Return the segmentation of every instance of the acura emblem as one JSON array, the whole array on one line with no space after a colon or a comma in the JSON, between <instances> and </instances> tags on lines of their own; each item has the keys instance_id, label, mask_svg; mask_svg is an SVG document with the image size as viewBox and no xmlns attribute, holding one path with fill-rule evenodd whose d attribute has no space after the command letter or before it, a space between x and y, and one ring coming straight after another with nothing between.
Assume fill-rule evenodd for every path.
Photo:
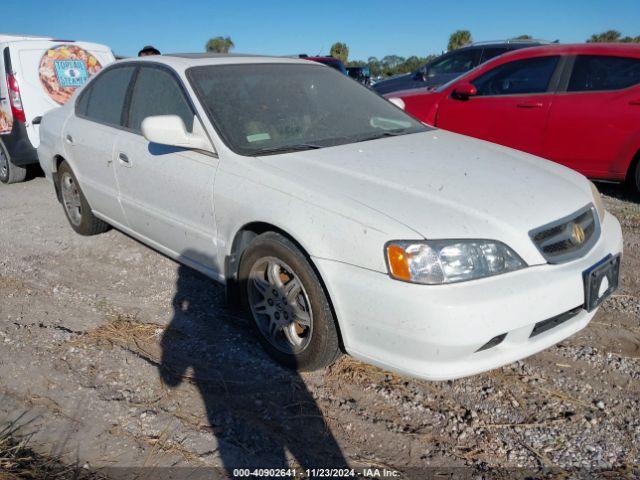
<instances>
[{"instance_id":1,"label":"acura emblem","mask_svg":"<svg viewBox=\"0 0 640 480\"><path fill-rule=\"evenodd\" d=\"M574 222L572 229L571 237L570 239L571 243L572 243L577 246L583 244L585 240L585 234L584 230L579 224L575 223Z\"/></svg>"}]
</instances>

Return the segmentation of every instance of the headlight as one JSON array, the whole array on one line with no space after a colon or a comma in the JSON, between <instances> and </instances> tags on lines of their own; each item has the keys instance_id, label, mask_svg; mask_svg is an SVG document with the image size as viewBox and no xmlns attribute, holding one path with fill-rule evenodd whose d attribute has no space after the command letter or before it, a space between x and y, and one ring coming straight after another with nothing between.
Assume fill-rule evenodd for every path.
<instances>
[{"instance_id":1,"label":"headlight","mask_svg":"<svg viewBox=\"0 0 640 480\"><path fill-rule=\"evenodd\" d=\"M511 249L501 242L490 240L440 240L436 241L392 241L387 243L385 247L386 260L390 276L399 280L416 283L433 285L460 282L510 272L526 267L526 263Z\"/></svg>"},{"instance_id":2,"label":"headlight","mask_svg":"<svg viewBox=\"0 0 640 480\"><path fill-rule=\"evenodd\" d=\"M600 222L602 222L604 218L605 210L604 204L600 193L596 186L593 182L589 182L591 187L594 204L599 218Z\"/></svg>"}]
</instances>

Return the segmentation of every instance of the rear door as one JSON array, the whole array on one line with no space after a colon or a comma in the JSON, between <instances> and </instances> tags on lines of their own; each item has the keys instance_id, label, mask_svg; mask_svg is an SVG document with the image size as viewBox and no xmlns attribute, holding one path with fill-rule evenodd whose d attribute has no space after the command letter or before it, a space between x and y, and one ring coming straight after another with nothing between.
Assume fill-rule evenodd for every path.
<instances>
[{"instance_id":1,"label":"rear door","mask_svg":"<svg viewBox=\"0 0 640 480\"><path fill-rule=\"evenodd\" d=\"M465 80L470 82L476 87L478 94L466 100L457 99L453 94L446 96L442 101L439 108L437 126L455 132L486 140L534 154L541 154L548 113L553 99L559 73L560 56L544 56L517 60L499 65L487 71L480 72L474 77Z\"/></svg>"},{"instance_id":2,"label":"rear door","mask_svg":"<svg viewBox=\"0 0 640 480\"><path fill-rule=\"evenodd\" d=\"M132 90L126 131L120 133L115 149L117 178L119 183L121 200L130 228L173 256L184 256L190 261L217 272L222 270L215 262L217 255L215 223L213 212L213 188L218 159L211 155L186 149L151 143L141 134L141 123L146 117L157 115L178 115L184 122L188 131L192 132L194 127L199 120L180 80L172 70L160 65L146 65L141 67Z\"/></svg>"},{"instance_id":3,"label":"rear door","mask_svg":"<svg viewBox=\"0 0 640 480\"><path fill-rule=\"evenodd\" d=\"M44 114L49 110L66 103L80 86L84 85L88 79L114 60L113 54L109 48L101 45L81 42L59 42L47 40L26 40L10 43L10 51L12 66L20 89L22 101L27 121L26 125L29 139L35 149L39 144L38 126L33 124L33 119Z\"/></svg>"},{"instance_id":4,"label":"rear door","mask_svg":"<svg viewBox=\"0 0 640 480\"><path fill-rule=\"evenodd\" d=\"M562 91L557 94L550 112L548 127L544 144L543 156L563 164L593 178L624 180L629 163L635 154L640 143L638 127L640 123L640 59L606 55L579 55L572 60Z\"/></svg>"},{"instance_id":5,"label":"rear door","mask_svg":"<svg viewBox=\"0 0 640 480\"><path fill-rule=\"evenodd\" d=\"M128 91L137 67L131 63L114 66L103 72L81 92L75 104L75 114L70 116L63 130L63 142L65 142L66 156L69 160L84 193L93 210L106 217L113 223L125 225L126 221L118 197L118 186L115 174L115 155L114 151L116 140L123 126L123 113Z\"/></svg>"}]
</instances>

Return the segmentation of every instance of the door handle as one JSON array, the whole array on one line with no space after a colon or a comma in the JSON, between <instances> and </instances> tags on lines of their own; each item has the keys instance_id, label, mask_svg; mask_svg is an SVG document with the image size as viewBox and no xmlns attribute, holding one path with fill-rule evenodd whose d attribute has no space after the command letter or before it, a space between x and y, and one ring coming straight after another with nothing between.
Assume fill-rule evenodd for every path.
<instances>
[{"instance_id":1,"label":"door handle","mask_svg":"<svg viewBox=\"0 0 640 480\"><path fill-rule=\"evenodd\" d=\"M124 153L120 152L118 155L118 158L120 162L124 164L129 165L130 163L129 157Z\"/></svg>"},{"instance_id":2,"label":"door handle","mask_svg":"<svg viewBox=\"0 0 640 480\"><path fill-rule=\"evenodd\" d=\"M535 108L541 108L543 107L543 103L539 102L522 102L515 105L519 108L530 108L528 109Z\"/></svg>"},{"instance_id":3,"label":"door handle","mask_svg":"<svg viewBox=\"0 0 640 480\"><path fill-rule=\"evenodd\" d=\"M640 99L635 99L637 100L633 100L629 101L629 105L636 106L640 106Z\"/></svg>"},{"instance_id":4,"label":"door handle","mask_svg":"<svg viewBox=\"0 0 640 480\"><path fill-rule=\"evenodd\" d=\"M74 141L73 137L69 134L67 134L65 138L65 141L70 144L73 144L74 142Z\"/></svg>"}]
</instances>

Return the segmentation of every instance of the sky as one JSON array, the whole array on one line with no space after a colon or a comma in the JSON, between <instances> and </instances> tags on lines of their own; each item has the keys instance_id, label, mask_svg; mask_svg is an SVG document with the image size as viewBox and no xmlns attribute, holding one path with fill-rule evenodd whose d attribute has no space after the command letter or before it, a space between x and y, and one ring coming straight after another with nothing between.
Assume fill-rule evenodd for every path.
<instances>
[{"instance_id":1,"label":"sky","mask_svg":"<svg viewBox=\"0 0 640 480\"><path fill-rule=\"evenodd\" d=\"M165 52L202 52L208 38L220 35L231 37L235 45L234 52L272 55L309 54L327 54L332 44L337 41L345 42L350 48L349 58L366 60L370 55L380 58L390 54L403 56L437 54L445 50L450 33L458 29L470 30L475 41L505 39L524 34L552 41L558 39L563 43L582 42L592 34L611 29L620 30L623 35L640 36L640 0L541 0L521 2L516 0L475 1L381 0L352 1L346 0L254 0L221 2L210 0L106 0L102 1L82 0L1 0L3 7L1 32L52 36L56 38L92 41L109 45L117 55L135 55L144 45L151 44Z\"/></svg>"}]
</instances>

